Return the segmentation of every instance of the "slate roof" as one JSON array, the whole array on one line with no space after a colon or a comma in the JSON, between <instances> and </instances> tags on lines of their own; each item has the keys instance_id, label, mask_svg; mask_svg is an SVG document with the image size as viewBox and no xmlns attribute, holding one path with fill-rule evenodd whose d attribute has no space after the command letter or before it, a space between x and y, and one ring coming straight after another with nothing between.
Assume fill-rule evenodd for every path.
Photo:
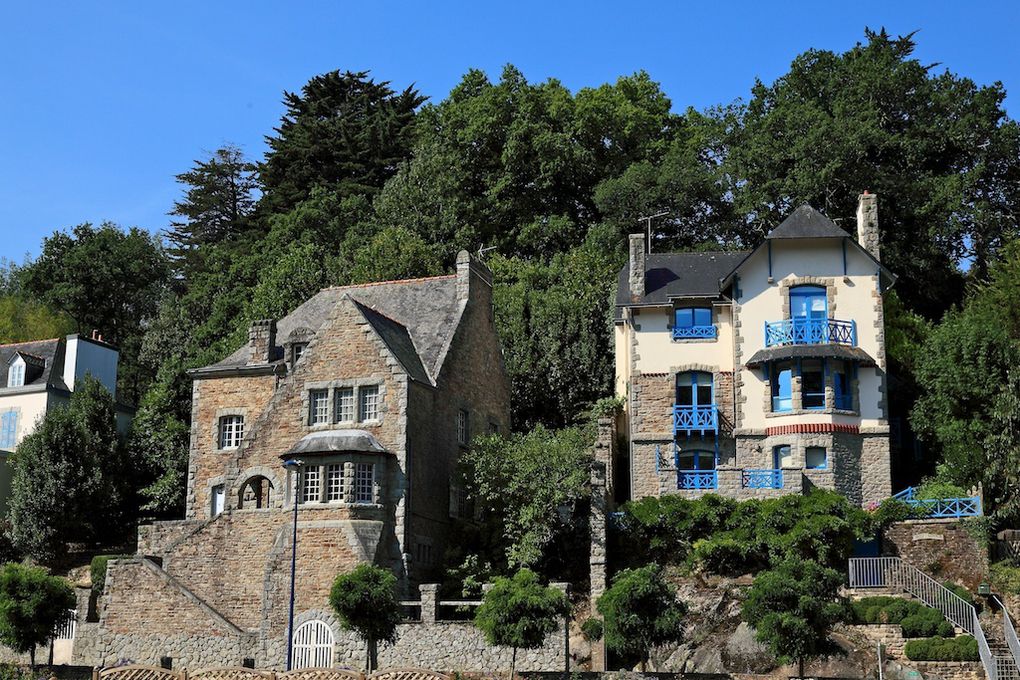
<instances>
[{"instance_id":1,"label":"slate roof","mask_svg":"<svg viewBox=\"0 0 1020 680\"><path fill-rule=\"evenodd\" d=\"M436 277L328 288L316 294L277 322L277 345L272 355L277 363L283 363L283 345L292 331L306 328L317 331L329 317L335 307L346 297L350 297L413 379L431 383L429 376L438 376L450 340L456 328L461 309L456 290L456 274ZM250 357L250 347L245 344L223 360L195 372L199 373L245 367Z\"/></svg>"},{"instance_id":2,"label":"slate roof","mask_svg":"<svg viewBox=\"0 0 1020 680\"><path fill-rule=\"evenodd\" d=\"M861 348L838 344L813 344L809 345L790 345L760 349L746 363L747 368L755 368L765 362L790 359L829 358L848 360L860 362L864 366L876 366L875 360Z\"/></svg>"},{"instance_id":3,"label":"slate roof","mask_svg":"<svg viewBox=\"0 0 1020 680\"><path fill-rule=\"evenodd\" d=\"M357 429L336 429L310 433L306 435L285 453L279 457L285 459L302 454L355 451L370 453L387 453L385 447L368 431Z\"/></svg>"},{"instance_id":4,"label":"slate roof","mask_svg":"<svg viewBox=\"0 0 1020 680\"><path fill-rule=\"evenodd\" d=\"M624 265L618 275L618 281L616 302L617 307L635 304L663 304L676 297L716 297L720 291L720 280L725 277L748 255L750 251L711 251L705 252L671 253L652 253L645 256L645 295L638 303L631 300L629 284L629 265Z\"/></svg>"},{"instance_id":5,"label":"slate roof","mask_svg":"<svg viewBox=\"0 0 1020 680\"><path fill-rule=\"evenodd\" d=\"M839 227L823 214L811 206L805 203L799 207L777 226L767 234L766 239L815 238L853 238L850 234Z\"/></svg>"},{"instance_id":6,"label":"slate roof","mask_svg":"<svg viewBox=\"0 0 1020 680\"><path fill-rule=\"evenodd\" d=\"M0 345L0 389L7 388L8 373L7 368L14 356L20 354L26 359L26 363L30 368L26 376L25 387L36 386L44 386L68 390L62 379L65 343L61 338Z\"/></svg>"}]
</instances>

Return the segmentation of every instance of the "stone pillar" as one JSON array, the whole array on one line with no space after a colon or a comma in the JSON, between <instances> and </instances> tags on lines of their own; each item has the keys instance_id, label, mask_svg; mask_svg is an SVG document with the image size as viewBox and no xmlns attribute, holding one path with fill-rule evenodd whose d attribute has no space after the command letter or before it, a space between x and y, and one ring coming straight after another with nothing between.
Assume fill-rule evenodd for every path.
<instances>
[{"instance_id":1,"label":"stone pillar","mask_svg":"<svg viewBox=\"0 0 1020 680\"><path fill-rule=\"evenodd\" d=\"M856 214L858 243L873 256L876 260L880 260L880 242L877 206L877 195L871 194L866 190L860 195Z\"/></svg>"},{"instance_id":2,"label":"stone pillar","mask_svg":"<svg viewBox=\"0 0 1020 680\"><path fill-rule=\"evenodd\" d=\"M419 584L420 604L420 617L422 623L435 623L438 618L438 594L439 584Z\"/></svg>"},{"instance_id":3,"label":"stone pillar","mask_svg":"<svg viewBox=\"0 0 1020 680\"><path fill-rule=\"evenodd\" d=\"M570 615L569 610L564 617L563 623L564 649L564 673L570 674ZM569 598L570 591L570 587L569 583L563 582L552 582L549 587L555 588L563 592L564 596Z\"/></svg>"},{"instance_id":4,"label":"stone pillar","mask_svg":"<svg viewBox=\"0 0 1020 680\"><path fill-rule=\"evenodd\" d=\"M646 247L644 234L631 234L629 238L629 287L632 302L637 302L645 297L645 265Z\"/></svg>"}]
</instances>

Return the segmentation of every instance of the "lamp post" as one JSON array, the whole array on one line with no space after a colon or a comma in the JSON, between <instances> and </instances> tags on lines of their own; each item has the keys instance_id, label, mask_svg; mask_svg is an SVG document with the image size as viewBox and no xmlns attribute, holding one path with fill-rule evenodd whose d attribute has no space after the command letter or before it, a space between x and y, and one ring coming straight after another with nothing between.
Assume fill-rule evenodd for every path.
<instances>
[{"instance_id":1,"label":"lamp post","mask_svg":"<svg viewBox=\"0 0 1020 680\"><path fill-rule=\"evenodd\" d=\"M300 472L303 462L297 459L289 459L283 463L283 468L294 471L294 483L292 487L293 518L292 539L292 551L290 581L289 613L287 633L287 656L286 671L292 670L293 654L293 632L295 593L296 554L298 506L300 489Z\"/></svg>"}]
</instances>

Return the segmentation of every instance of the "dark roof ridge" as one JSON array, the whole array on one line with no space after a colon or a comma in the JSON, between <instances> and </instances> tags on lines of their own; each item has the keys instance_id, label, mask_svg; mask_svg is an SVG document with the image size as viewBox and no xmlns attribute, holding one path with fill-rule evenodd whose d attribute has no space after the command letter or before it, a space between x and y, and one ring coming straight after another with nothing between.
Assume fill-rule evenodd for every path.
<instances>
[{"instance_id":1,"label":"dark roof ridge","mask_svg":"<svg viewBox=\"0 0 1020 680\"><path fill-rule=\"evenodd\" d=\"M409 279L402 279L363 283L361 284L348 284L340 286L331 286L320 289L320 292L326 290L334 290L338 291L375 286L398 284L417 283L436 280L456 278L456 274L447 274L428 277L421 277Z\"/></svg>"}]
</instances>

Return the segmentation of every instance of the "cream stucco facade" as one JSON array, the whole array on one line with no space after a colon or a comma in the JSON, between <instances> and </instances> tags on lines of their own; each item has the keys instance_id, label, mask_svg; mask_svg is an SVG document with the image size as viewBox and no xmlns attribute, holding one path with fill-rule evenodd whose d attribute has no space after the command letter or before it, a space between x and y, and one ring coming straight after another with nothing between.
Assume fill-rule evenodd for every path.
<instances>
[{"instance_id":1,"label":"cream stucco facade","mask_svg":"<svg viewBox=\"0 0 1020 680\"><path fill-rule=\"evenodd\" d=\"M626 404L620 426L625 437L628 479L620 480L632 497L670 493L698 494L711 491L742 497L757 497L802 491L815 486L837 489L859 504L879 501L891 494L884 333L883 294L894 279L879 261L876 197L866 194L861 197L857 240L807 205L797 210L754 251L739 253L645 254L643 236L632 236L630 261L620 276L615 330L616 393Z\"/></svg>"}]
</instances>

